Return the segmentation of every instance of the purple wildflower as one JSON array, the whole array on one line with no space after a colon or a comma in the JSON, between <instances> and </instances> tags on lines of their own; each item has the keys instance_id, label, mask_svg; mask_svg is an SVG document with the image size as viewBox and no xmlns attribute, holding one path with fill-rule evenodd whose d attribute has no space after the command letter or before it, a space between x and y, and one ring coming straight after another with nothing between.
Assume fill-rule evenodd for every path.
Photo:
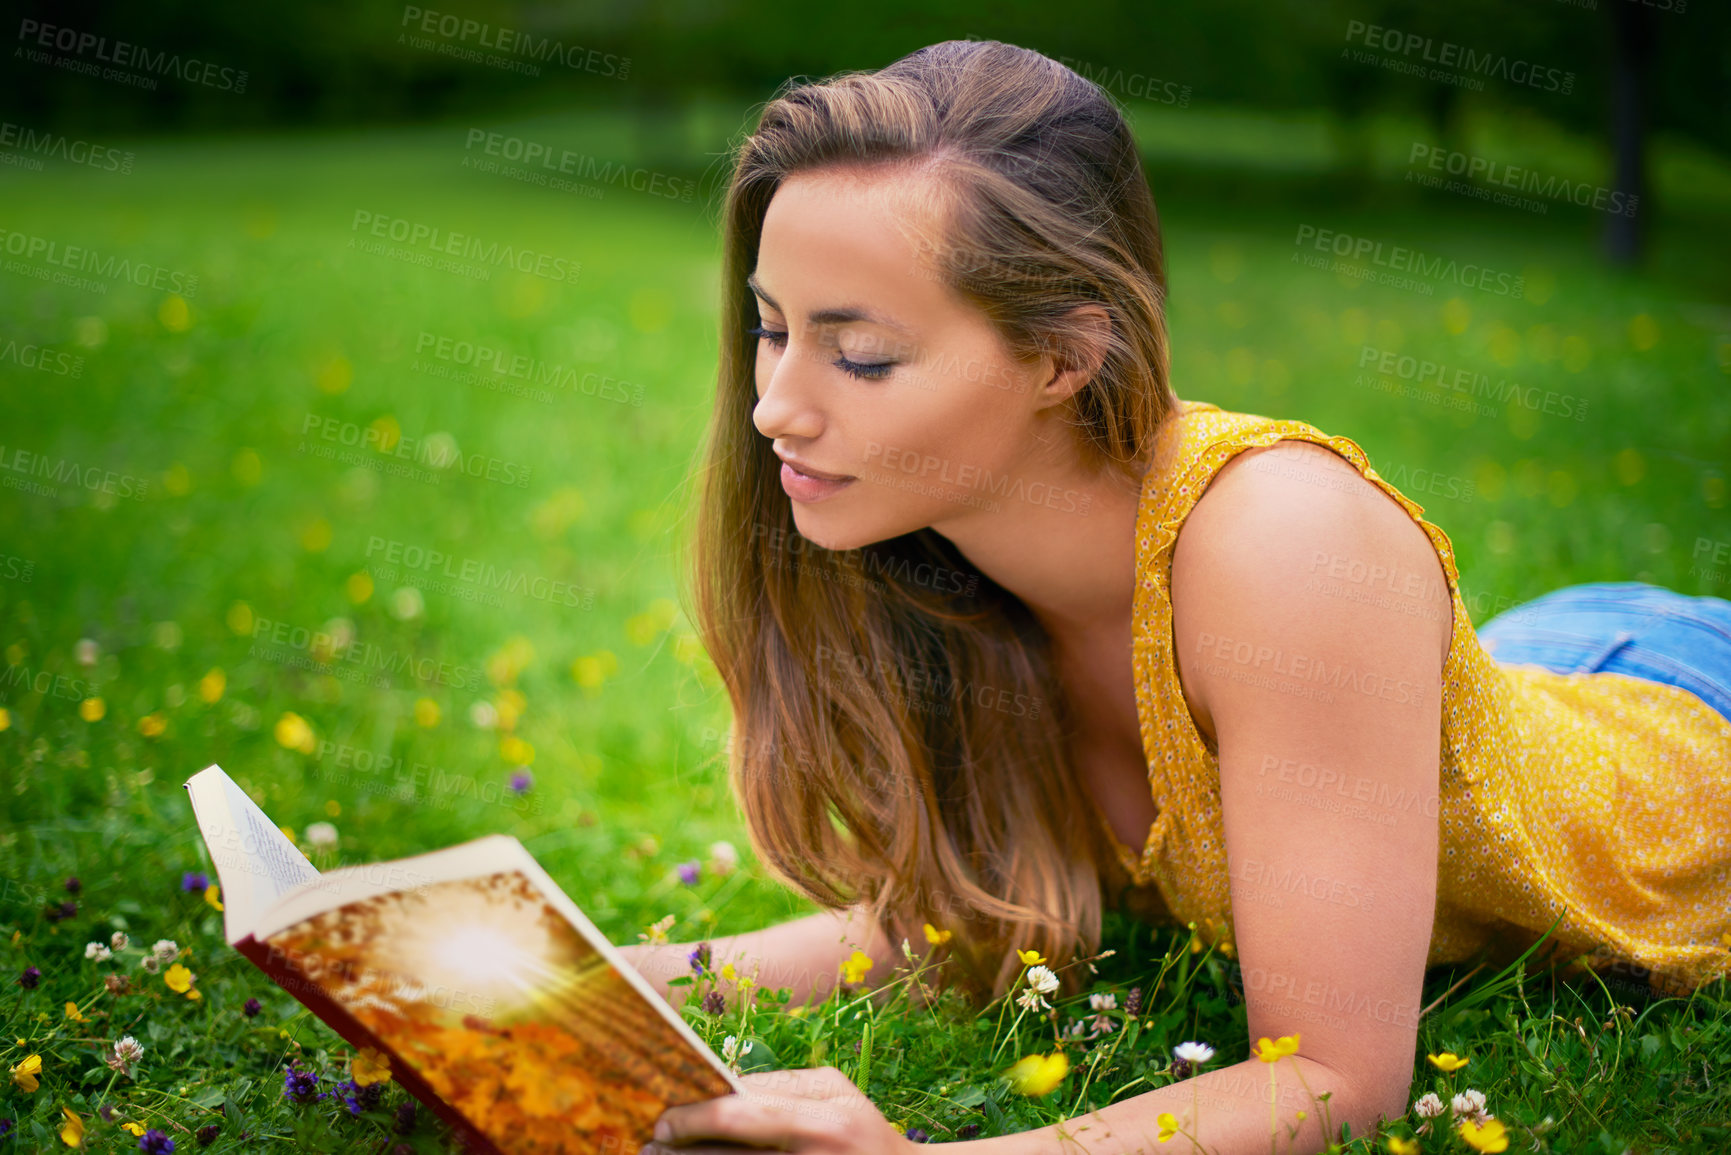
<instances>
[{"instance_id":1,"label":"purple wildflower","mask_svg":"<svg viewBox=\"0 0 1731 1155\"><path fill-rule=\"evenodd\" d=\"M518 794L526 793L533 785L533 777L530 771L525 767L519 767L511 776L509 784L512 791Z\"/></svg>"},{"instance_id":2,"label":"purple wildflower","mask_svg":"<svg viewBox=\"0 0 1731 1155\"><path fill-rule=\"evenodd\" d=\"M207 875L201 872L185 872L181 882L181 889L186 892L195 892L202 893L209 885L209 880Z\"/></svg>"},{"instance_id":3,"label":"purple wildflower","mask_svg":"<svg viewBox=\"0 0 1731 1155\"><path fill-rule=\"evenodd\" d=\"M395 1113L396 1119L393 1129L397 1134L406 1135L413 1131L416 1121L416 1108L414 1102L404 1102L398 1106Z\"/></svg>"},{"instance_id":4,"label":"purple wildflower","mask_svg":"<svg viewBox=\"0 0 1731 1155\"><path fill-rule=\"evenodd\" d=\"M1129 1017L1134 1018L1140 1014L1142 1005L1142 988L1138 986L1132 988L1127 996L1124 1009Z\"/></svg>"},{"instance_id":5,"label":"purple wildflower","mask_svg":"<svg viewBox=\"0 0 1731 1155\"><path fill-rule=\"evenodd\" d=\"M383 1082L360 1086L351 1079L338 1084L334 1092L346 1105L351 1115L359 1115L365 1111L376 1110L380 1105L385 1088Z\"/></svg>"},{"instance_id":6,"label":"purple wildflower","mask_svg":"<svg viewBox=\"0 0 1731 1155\"><path fill-rule=\"evenodd\" d=\"M243 1006L243 1013L249 1018L257 1016L260 1012L262 1007L259 1001L255 998L249 998Z\"/></svg>"},{"instance_id":7,"label":"purple wildflower","mask_svg":"<svg viewBox=\"0 0 1731 1155\"><path fill-rule=\"evenodd\" d=\"M113 1122L114 1114L114 1110L111 1104L105 1103L99 1107L98 1112L105 1122Z\"/></svg>"},{"instance_id":8,"label":"purple wildflower","mask_svg":"<svg viewBox=\"0 0 1731 1155\"><path fill-rule=\"evenodd\" d=\"M711 959L711 948L709 942L705 941L699 943L689 954L688 959L691 967L694 972L701 974L708 970Z\"/></svg>"},{"instance_id":9,"label":"purple wildflower","mask_svg":"<svg viewBox=\"0 0 1731 1155\"><path fill-rule=\"evenodd\" d=\"M712 990L705 997L702 1003L703 1010L711 1014L720 1015L726 1013L726 1004L721 992L717 990Z\"/></svg>"},{"instance_id":10,"label":"purple wildflower","mask_svg":"<svg viewBox=\"0 0 1731 1155\"><path fill-rule=\"evenodd\" d=\"M66 879L64 885L67 892L76 896L81 890L81 881L75 876Z\"/></svg>"},{"instance_id":11,"label":"purple wildflower","mask_svg":"<svg viewBox=\"0 0 1731 1155\"><path fill-rule=\"evenodd\" d=\"M165 1132L155 1129L149 1129L139 1139L138 1148L149 1155L171 1155L175 1148L174 1142Z\"/></svg>"},{"instance_id":12,"label":"purple wildflower","mask_svg":"<svg viewBox=\"0 0 1731 1155\"><path fill-rule=\"evenodd\" d=\"M13 1132L14 1128L14 1121L10 1118L0 1119L0 1139L8 1138Z\"/></svg>"},{"instance_id":13,"label":"purple wildflower","mask_svg":"<svg viewBox=\"0 0 1731 1155\"><path fill-rule=\"evenodd\" d=\"M199 1128L195 1134L200 1145L207 1146L214 1142L220 1133L220 1125L213 1123Z\"/></svg>"},{"instance_id":14,"label":"purple wildflower","mask_svg":"<svg viewBox=\"0 0 1731 1155\"><path fill-rule=\"evenodd\" d=\"M26 990L36 988L40 980L41 972L37 967L31 965L24 968L16 982Z\"/></svg>"},{"instance_id":15,"label":"purple wildflower","mask_svg":"<svg viewBox=\"0 0 1731 1155\"><path fill-rule=\"evenodd\" d=\"M696 885L699 880L701 867L698 861L692 860L679 864L678 869L679 878L685 885L692 886Z\"/></svg>"},{"instance_id":16,"label":"purple wildflower","mask_svg":"<svg viewBox=\"0 0 1731 1155\"><path fill-rule=\"evenodd\" d=\"M300 1103L310 1103L322 1097L318 1090L319 1076L314 1071L297 1069L291 1064L285 1072L283 1096Z\"/></svg>"},{"instance_id":17,"label":"purple wildflower","mask_svg":"<svg viewBox=\"0 0 1731 1155\"><path fill-rule=\"evenodd\" d=\"M923 1143L928 1142L930 1137L928 1133L921 1128L911 1127L906 1130L906 1138L912 1142Z\"/></svg>"},{"instance_id":18,"label":"purple wildflower","mask_svg":"<svg viewBox=\"0 0 1731 1155\"><path fill-rule=\"evenodd\" d=\"M959 1127L956 1133L958 1138L965 1139L969 1139L975 1136L979 1131L981 1125L977 1122L970 1122Z\"/></svg>"},{"instance_id":19,"label":"purple wildflower","mask_svg":"<svg viewBox=\"0 0 1731 1155\"><path fill-rule=\"evenodd\" d=\"M56 907L50 907L45 910L45 915L49 922L53 923L74 917L77 913L77 903L69 899L61 903Z\"/></svg>"}]
</instances>

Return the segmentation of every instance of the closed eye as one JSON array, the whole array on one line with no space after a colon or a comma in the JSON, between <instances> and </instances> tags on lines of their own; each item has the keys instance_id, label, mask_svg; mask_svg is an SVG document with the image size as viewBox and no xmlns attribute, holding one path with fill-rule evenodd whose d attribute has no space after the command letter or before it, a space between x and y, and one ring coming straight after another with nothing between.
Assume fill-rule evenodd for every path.
<instances>
[{"instance_id":1,"label":"closed eye","mask_svg":"<svg viewBox=\"0 0 1731 1155\"><path fill-rule=\"evenodd\" d=\"M887 376L896 362L871 363L854 361L844 356L838 356L833 363L835 367L856 378L870 380L880 380ZM778 348L785 348L790 333L784 330L772 330L760 324L745 330L748 334L760 340L766 340Z\"/></svg>"}]
</instances>

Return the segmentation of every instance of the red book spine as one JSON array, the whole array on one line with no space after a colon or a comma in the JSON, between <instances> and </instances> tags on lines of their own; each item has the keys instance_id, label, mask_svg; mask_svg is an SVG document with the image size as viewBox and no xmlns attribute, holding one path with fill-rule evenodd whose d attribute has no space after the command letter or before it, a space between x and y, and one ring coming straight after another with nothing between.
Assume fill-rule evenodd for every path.
<instances>
[{"instance_id":1,"label":"red book spine","mask_svg":"<svg viewBox=\"0 0 1731 1155\"><path fill-rule=\"evenodd\" d=\"M383 1039L378 1037L286 959L283 954L249 934L232 946L354 1047L372 1047L390 1057L391 1077L452 1128L461 1142L472 1152L482 1155L506 1155L492 1141L474 1127L464 1115L440 1097L428 1082Z\"/></svg>"}]
</instances>

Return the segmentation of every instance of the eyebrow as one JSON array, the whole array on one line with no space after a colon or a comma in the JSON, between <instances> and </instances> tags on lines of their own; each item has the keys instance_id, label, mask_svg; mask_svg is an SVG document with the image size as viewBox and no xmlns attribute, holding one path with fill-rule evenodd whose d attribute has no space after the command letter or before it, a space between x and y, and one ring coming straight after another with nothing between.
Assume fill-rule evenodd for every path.
<instances>
[{"instance_id":1,"label":"eyebrow","mask_svg":"<svg viewBox=\"0 0 1731 1155\"><path fill-rule=\"evenodd\" d=\"M834 325L858 322L880 325L908 336L913 336L913 330L904 324L874 314L860 307L843 307L822 310L812 313L808 320L815 325ZM781 312L781 306L763 289L753 272L747 276L746 283L753 293L773 308Z\"/></svg>"}]
</instances>

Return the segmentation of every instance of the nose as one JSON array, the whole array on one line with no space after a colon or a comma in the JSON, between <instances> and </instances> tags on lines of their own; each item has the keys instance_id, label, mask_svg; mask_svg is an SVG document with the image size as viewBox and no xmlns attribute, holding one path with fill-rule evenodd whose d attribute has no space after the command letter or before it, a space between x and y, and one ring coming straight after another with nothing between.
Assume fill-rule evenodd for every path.
<instances>
[{"instance_id":1,"label":"nose","mask_svg":"<svg viewBox=\"0 0 1731 1155\"><path fill-rule=\"evenodd\" d=\"M773 439L786 438L797 442L815 439L823 430L825 417L816 401L814 364L810 356L802 351L795 339L790 338L787 346L778 352L759 351L754 373L758 399L752 414L753 423L763 436Z\"/></svg>"}]
</instances>

